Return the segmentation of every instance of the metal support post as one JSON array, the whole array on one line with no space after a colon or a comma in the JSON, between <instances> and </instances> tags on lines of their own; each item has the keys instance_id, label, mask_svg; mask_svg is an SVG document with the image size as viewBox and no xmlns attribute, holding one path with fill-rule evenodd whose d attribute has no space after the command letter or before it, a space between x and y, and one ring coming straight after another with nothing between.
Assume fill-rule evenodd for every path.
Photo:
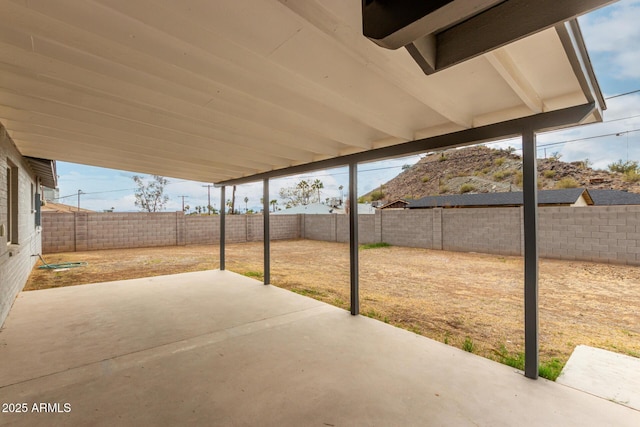
<instances>
[{"instance_id":1,"label":"metal support post","mask_svg":"<svg viewBox=\"0 0 640 427\"><path fill-rule=\"evenodd\" d=\"M263 219L264 227L263 226L264 233L263 240L264 246L264 284L266 285L270 284L270 228L269 205L269 179L267 178L263 180Z\"/></svg>"},{"instance_id":2,"label":"metal support post","mask_svg":"<svg viewBox=\"0 0 640 427\"><path fill-rule=\"evenodd\" d=\"M538 332L539 328L538 309L538 245L537 238L538 234L537 165L536 157L537 153L536 142L536 137L533 129L527 127L522 134L523 158L523 179L524 247L524 310L525 320L524 324L525 330L525 376L532 379L538 379L539 351L539 343Z\"/></svg>"},{"instance_id":3,"label":"metal support post","mask_svg":"<svg viewBox=\"0 0 640 427\"><path fill-rule=\"evenodd\" d=\"M225 224L225 220L226 198L225 193L226 187L222 185L221 190L221 197L220 220L220 270L225 270L225 231L226 233Z\"/></svg>"},{"instance_id":4,"label":"metal support post","mask_svg":"<svg viewBox=\"0 0 640 427\"><path fill-rule=\"evenodd\" d=\"M357 163L354 162L349 164L349 214L350 236L350 299L351 315L359 315L359 274L358 241L358 213L357 190Z\"/></svg>"}]
</instances>

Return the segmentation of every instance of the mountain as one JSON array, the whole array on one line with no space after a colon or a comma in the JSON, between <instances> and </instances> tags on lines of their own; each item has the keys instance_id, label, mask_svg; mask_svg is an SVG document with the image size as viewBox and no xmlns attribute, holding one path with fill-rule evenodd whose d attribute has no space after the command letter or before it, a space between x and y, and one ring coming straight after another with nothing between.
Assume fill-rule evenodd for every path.
<instances>
[{"instance_id":1,"label":"mountain","mask_svg":"<svg viewBox=\"0 0 640 427\"><path fill-rule=\"evenodd\" d=\"M379 200L386 202L402 199L416 199L427 196L453 194L522 191L522 158L511 150L495 149L484 146L475 146L459 149L453 149L427 155L412 166L405 165L401 173L380 187L359 198L362 202ZM635 172L625 173L591 169L588 160L568 163L555 158L538 159L538 185L540 189L550 189L580 187L592 189L613 189L640 193L640 175Z\"/></svg>"}]
</instances>

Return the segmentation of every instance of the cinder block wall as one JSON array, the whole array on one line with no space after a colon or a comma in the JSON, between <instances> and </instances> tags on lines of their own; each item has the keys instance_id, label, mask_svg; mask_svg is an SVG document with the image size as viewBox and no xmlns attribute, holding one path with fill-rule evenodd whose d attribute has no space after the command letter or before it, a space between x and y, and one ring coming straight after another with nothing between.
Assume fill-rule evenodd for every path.
<instances>
[{"instance_id":1,"label":"cinder block wall","mask_svg":"<svg viewBox=\"0 0 640 427\"><path fill-rule=\"evenodd\" d=\"M2 325L12 305L17 294L22 290L37 259L31 255L41 253L41 230L35 226L35 214L32 209L31 186L37 191L35 176L7 134L5 128L0 124L0 225L4 225L5 232L0 237L0 326ZM8 245L7 227L9 220L7 213L8 202L7 183L7 159L18 169L17 179L18 183L18 219L18 244Z\"/></svg>"},{"instance_id":2,"label":"cinder block wall","mask_svg":"<svg viewBox=\"0 0 640 427\"><path fill-rule=\"evenodd\" d=\"M193 215L186 217L187 240L187 244L213 244L219 242L220 238L219 216L217 215L205 216Z\"/></svg>"},{"instance_id":3,"label":"cinder block wall","mask_svg":"<svg viewBox=\"0 0 640 427\"><path fill-rule=\"evenodd\" d=\"M43 212L44 237L43 242L43 253L49 253L109 249L183 245L192 244L215 244L220 242L219 215L205 216L185 216L182 212L164 213L63 213ZM226 242L233 243L263 240L263 218L259 215L226 215ZM271 215L270 220L270 234L272 240L300 238L300 217L296 215Z\"/></svg>"},{"instance_id":4,"label":"cinder block wall","mask_svg":"<svg viewBox=\"0 0 640 427\"><path fill-rule=\"evenodd\" d=\"M302 233L301 230L302 215L270 215L270 238L273 240L277 240L296 239L301 238Z\"/></svg>"},{"instance_id":5,"label":"cinder block wall","mask_svg":"<svg viewBox=\"0 0 640 427\"><path fill-rule=\"evenodd\" d=\"M75 250L75 215L72 213L60 213L54 214L47 212L42 212L42 223L43 237L42 239L43 253L71 252Z\"/></svg>"},{"instance_id":6,"label":"cinder block wall","mask_svg":"<svg viewBox=\"0 0 640 427\"><path fill-rule=\"evenodd\" d=\"M510 255L520 255L522 251L521 239L522 221L520 216L521 208L492 208L442 209L442 249L453 251L469 251Z\"/></svg>"},{"instance_id":7,"label":"cinder block wall","mask_svg":"<svg viewBox=\"0 0 640 427\"><path fill-rule=\"evenodd\" d=\"M392 245L458 251L471 251L507 255L521 255L523 251L522 207L506 208L395 210L379 211L374 215L359 215L359 243L387 242ZM43 217L45 253L75 250L168 245L219 243L219 216L185 216L180 213L156 214L65 214L45 213ZM540 207L539 230L539 252L542 257L621 263L640 265L640 206L592 207ZM322 215L302 215L272 215L270 221L271 240L301 238L337 242L348 242L348 216L332 214ZM261 215L230 215L226 217L226 242L262 241L263 236L263 221Z\"/></svg>"},{"instance_id":8,"label":"cinder block wall","mask_svg":"<svg viewBox=\"0 0 640 427\"><path fill-rule=\"evenodd\" d=\"M304 223L304 234L302 237L309 240L336 241L337 214L324 214L320 215L302 215Z\"/></svg>"},{"instance_id":9,"label":"cinder block wall","mask_svg":"<svg viewBox=\"0 0 640 427\"><path fill-rule=\"evenodd\" d=\"M301 238L312 240L318 240L345 243L349 241L349 215L327 214L300 214L303 225L302 229L300 233ZM380 240L376 233L376 218L380 215L368 215L359 215L358 222L358 240L360 244L379 242Z\"/></svg>"},{"instance_id":10,"label":"cinder block wall","mask_svg":"<svg viewBox=\"0 0 640 427\"><path fill-rule=\"evenodd\" d=\"M540 255L547 258L569 259L640 265L640 206L610 206L608 207L577 207L573 208L547 207L540 209L539 221Z\"/></svg>"},{"instance_id":11,"label":"cinder block wall","mask_svg":"<svg viewBox=\"0 0 640 427\"><path fill-rule=\"evenodd\" d=\"M433 210L429 209L427 210L393 210L381 211L381 240L392 245L411 247L433 248Z\"/></svg>"},{"instance_id":12,"label":"cinder block wall","mask_svg":"<svg viewBox=\"0 0 640 427\"><path fill-rule=\"evenodd\" d=\"M136 247L148 247L165 246L185 244L184 238L179 233L185 220L183 213L157 213L142 215L135 213L80 213L76 215L76 251L125 248ZM87 225L86 233L82 228L85 221ZM81 238L86 235L86 239Z\"/></svg>"}]
</instances>

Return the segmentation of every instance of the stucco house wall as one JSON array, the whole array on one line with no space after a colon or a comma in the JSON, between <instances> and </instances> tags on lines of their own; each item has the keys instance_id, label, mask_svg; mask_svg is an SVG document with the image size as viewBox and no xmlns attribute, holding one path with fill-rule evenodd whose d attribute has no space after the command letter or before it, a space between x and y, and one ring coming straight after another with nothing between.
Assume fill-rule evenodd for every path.
<instances>
[{"instance_id":1,"label":"stucco house wall","mask_svg":"<svg viewBox=\"0 0 640 427\"><path fill-rule=\"evenodd\" d=\"M24 287L33 266L38 258L31 255L41 253L41 228L35 225L35 210L32 194L38 191L37 178L8 135L4 127L0 126L0 327L3 323L17 295ZM8 168L12 169L13 176L12 181L17 179L17 202L12 208L17 210L17 225L17 242L11 242L8 235L9 221L10 221L8 207L10 202L8 198L9 194L8 183L9 179Z\"/></svg>"}]
</instances>

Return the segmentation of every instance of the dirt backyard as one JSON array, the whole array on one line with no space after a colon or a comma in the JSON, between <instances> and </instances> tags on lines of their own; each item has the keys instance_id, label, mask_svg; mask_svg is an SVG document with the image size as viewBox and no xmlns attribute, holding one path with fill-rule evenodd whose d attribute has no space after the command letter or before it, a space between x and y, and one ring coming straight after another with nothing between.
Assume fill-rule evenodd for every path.
<instances>
[{"instance_id":1,"label":"dirt backyard","mask_svg":"<svg viewBox=\"0 0 640 427\"><path fill-rule=\"evenodd\" d=\"M360 250L361 313L426 336L520 368L523 350L523 262L521 258L471 253L462 253L398 247L380 247ZM540 361L557 373L577 344L583 344L640 357L640 268L636 267L568 261L540 260ZM35 269L25 289L32 290L218 268L218 246L187 246L52 254L45 257L47 262L86 261L89 266L61 271ZM349 305L349 252L346 244L299 240L272 242L272 281L274 285L347 309ZM262 243L228 244L227 249L227 269L262 280Z\"/></svg>"}]
</instances>

